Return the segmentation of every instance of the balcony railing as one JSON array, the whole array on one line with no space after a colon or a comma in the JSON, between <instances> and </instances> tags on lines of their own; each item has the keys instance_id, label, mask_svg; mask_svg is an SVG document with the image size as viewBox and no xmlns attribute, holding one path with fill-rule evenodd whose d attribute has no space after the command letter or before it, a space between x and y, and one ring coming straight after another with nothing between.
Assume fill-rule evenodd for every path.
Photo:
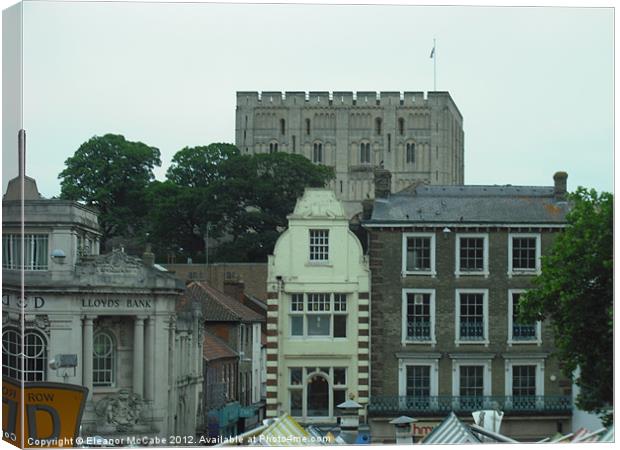
<instances>
[{"instance_id":1,"label":"balcony railing","mask_svg":"<svg viewBox=\"0 0 620 450\"><path fill-rule=\"evenodd\" d=\"M377 416L405 415L432 416L444 416L451 412L460 413L470 413L477 410L486 409L498 409L510 415L543 415L558 414L565 415L570 414L572 407L572 401L570 396L481 396L477 397L455 396L434 396L422 397L400 396L371 396L368 407L369 414Z\"/></svg>"},{"instance_id":2,"label":"balcony railing","mask_svg":"<svg viewBox=\"0 0 620 450\"><path fill-rule=\"evenodd\" d=\"M460 339L464 341L479 341L484 340L484 326L482 322L470 322L466 323L460 323Z\"/></svg>"},{"instance_id":3,"label":"balcony railing","mask_svg":"<svg viewBox=\"0 0 620 450\"><path fill-rule=\"evenodd\" d=\"M537 339L537 334L536 325L528 325L514 324L513 327L513 332L512 339L516 341L528 341Z\"/></svg>"},{"instance_id":4,"label":"balcony railing","mask_svg":"<svg viewBox=\"0 0 620 450\"><path fill-rule=\"evenodd\" d=\"M426 321L418 321L414 322L407 322L407 340L412 341L427 341L431 339L431 327L430 322Z\"/></svg>"}]
</instances>

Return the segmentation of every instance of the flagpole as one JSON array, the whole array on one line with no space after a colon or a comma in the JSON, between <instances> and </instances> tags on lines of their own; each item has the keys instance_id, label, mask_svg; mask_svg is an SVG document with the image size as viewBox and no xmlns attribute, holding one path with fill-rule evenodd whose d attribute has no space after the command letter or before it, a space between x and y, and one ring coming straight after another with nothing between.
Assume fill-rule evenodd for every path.
<instances>
[{"instance_id":1,"label":"flagpole","mask_svg":"<svg viewBox=\"0 0 620 450\"><path fill-rule=\"evenodd\" d=\"M436 41L434 37L433 42L433 47L434 51L433 55L434 65L434 91L436 91L437 90L436 85L436 66L437 56Z\"/></svg>"}]
</instances>

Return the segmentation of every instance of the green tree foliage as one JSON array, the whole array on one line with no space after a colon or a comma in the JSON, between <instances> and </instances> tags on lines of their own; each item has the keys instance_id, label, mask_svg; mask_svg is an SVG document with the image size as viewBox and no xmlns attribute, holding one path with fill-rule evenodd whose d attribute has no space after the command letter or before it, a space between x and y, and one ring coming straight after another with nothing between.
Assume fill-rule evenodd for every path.
<instances>
[{"instance_id":1,"label":"green tree foliage","mask_svg":"<svg viewBox=\"0 0 620 450\"><path fill-rule=\"evenodd\" d=\"M216 197L221 209L222 219L219 224L231 238L219 245L217 257L229 261L265 261L271 252L280 233L287 225L286 216L293 211L297 198L301 196L306 187L323 187L335 176L332 168L314 164L301 155L276 152L272 154L245 155L225 161L221 167L222 178L216 189Z\"/></svg>"},{"instance_id":2,"label":"green tree foliage","mask_svg":"<svg viewBox=\"0 0 620 450\"><path fill-rule=\"evenodd\" d=\"M219 223L223 216L221 203L217 202L215 196L215 190L211 187L194 187L180 186L169 180L164 182L156 181L152 182L147 190L147 202L151 206L145 231L149 233L149 240L153 245L153 249L158 260L164 260L166 255L173 254L191 258L196 262L203 262L205 258L204 238L207 222L214 225ZM211 239L221 237L221 226L210 226L210 233Z\"/></svg>"},{"instance_id":3,"label":"green tree foliage","mask_svg":"<svg viewBox=\"0 0 620 450\"><path fill-rule=\"evenodd\" d=\"M189 147L185 147L174 155L170 166L167 172L167 179L180 186L195 187L206 187L221 179L220 166L222 162L239 155L239 151L234 145L225 143L214 143L207 146Z\"/></svg>"},{"instance_id":4,"label":"green tree foliage","mask_svg":"<svg viewBox=\"0 0 620 450\"><path fill-rule=\"evenodd\" d=\"M81 201L100 210L100 223L103 233L103 240L115 236L133 236L142 225L148 208L145 199L147 185L154 179L153 171L154 167L161 165L159 150L140 142L127 141L122 135L107 134L103 136L95 136L80 146L73 156L65 161L66 167L59 175L61 182L61 198Z\"/></svg>"},{"instance_id":5,"label":"green tree foliage","mask_svg":"<svg viewBox=\"0 0 620 450\"><path fill-rule=\"evenodd\" d=\"M568 225L564 232L557 237L549 255L542 259L542 274L535 279L535 289L528 291L520 305L520 316L526 320L537 320L550 319L554 330L556 347L566 375L570 377L576 368L580 367L580 376L574 381L581 388L577 403L582 410L600 413L608 424L612 417L607 408L613 404L613 194L607 193L597 194L595 190L580 188L569 197L573 207L567 217Z\"/></svg>"},{"instance_id":6,"label":"green tree foliage","mask_svg":"<svg viewBox=\"0 0 620 450\"><path fill-rule=\"evenodd\" d=\"M225 143L216 143L206 146L186 147L176 153L173 157L171 165L167 172L167 182L153 182L149 188L148 200L150 205L148 232L157 257L161 259L167 254L172 253L193 258L195 262L203 262L205 258L204 236L206 232L207 224L216 224L222 219L222 204L216 200L216 189L222 180L221 166L225 161L238 157L239 151L234 145ZM212 226L209 235L215 239L221 235L219 226Z\"/></svg>"}]
</instances>

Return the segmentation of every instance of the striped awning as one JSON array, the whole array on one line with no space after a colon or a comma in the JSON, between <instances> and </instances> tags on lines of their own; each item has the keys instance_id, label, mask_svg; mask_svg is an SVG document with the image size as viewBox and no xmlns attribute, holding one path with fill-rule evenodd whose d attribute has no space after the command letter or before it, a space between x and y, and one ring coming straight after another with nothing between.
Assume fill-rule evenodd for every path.
<instances>
[{"instance_id":1,"label":"striped awning","mask_svg":"<svg viewBox=\"0 0 620 450\"><path fill-rule=\"evenodd\" d=\"M277 419L266 429L252 441L252 445L273 446L287 446L320 445L324 442L312 436L293 419L289 414L285 413Z\"/></svg>"},{"instance_id":2,"label":"striped awning","mask_svg":"<svg viewBox=\"0 0 620 450\"><path fill-rule=\"evenodd\" d=\"M455 414L452 411L449 416L439 425L430 432L422 441L423 444L460 444L465 443L478 444L482 441L472 433L469 427L459 420Z\"/></svg>"}]
</instances>

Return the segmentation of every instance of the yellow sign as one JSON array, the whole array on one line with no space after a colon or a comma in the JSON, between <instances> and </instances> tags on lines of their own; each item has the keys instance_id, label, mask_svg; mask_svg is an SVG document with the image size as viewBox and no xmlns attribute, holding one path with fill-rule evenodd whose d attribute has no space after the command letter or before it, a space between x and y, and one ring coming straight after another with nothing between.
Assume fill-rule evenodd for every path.
<instances>
[{"instance_id":1,"label":"yellow sign","mask_svg":"<svg viewBox=\"0 0 620 450\"><path fill-rule=\"evenodd\" d=\"M23 392L21 382L3 376L2 393L3 440L22 448L43 447L73 447L78 433L88 391L85 387L70 384L47 382L25 382ZM22 409L22 399L26 405ZM24 431L22 436L22 423Z\"/></svg>"}]
</instances>

